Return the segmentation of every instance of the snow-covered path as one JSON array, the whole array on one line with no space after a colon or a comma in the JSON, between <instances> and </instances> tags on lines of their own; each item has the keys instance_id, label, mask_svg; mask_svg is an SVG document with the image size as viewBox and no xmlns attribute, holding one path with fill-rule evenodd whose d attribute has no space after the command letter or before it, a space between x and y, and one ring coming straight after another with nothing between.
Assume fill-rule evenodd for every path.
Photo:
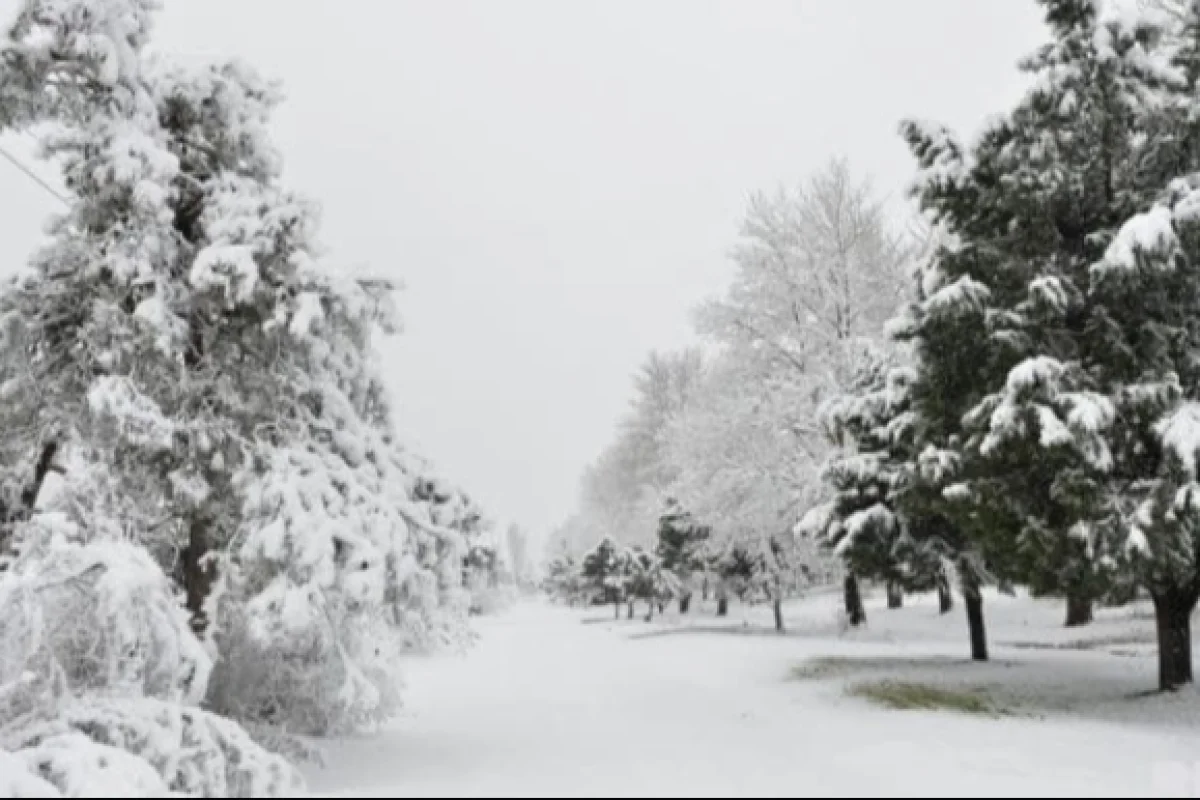
<instances>
[{"instance_id":1,"label":"snow-covered path","mask_svg":"<svg viewBox=\"0 0 1200 800\"><path fill-rule=\"evenodd\" d=\"M1200 761L1196 731L1168 731L1071 720L998 719L879 710L808 683L787 681L789 670L806 658L829 651L819 639L699 635L629 638L639 628L609 625L597 617L531 603L483 625L483 641L466 656L417 662L411 673L408 714L381 734L329 746L327 767L309 775L313 792L327 796L765 796L801 796L829 793L886 796L1014 795L1089 796L1148 795L1190 789L1190 764Z\"/></svg>"}]
</instances>

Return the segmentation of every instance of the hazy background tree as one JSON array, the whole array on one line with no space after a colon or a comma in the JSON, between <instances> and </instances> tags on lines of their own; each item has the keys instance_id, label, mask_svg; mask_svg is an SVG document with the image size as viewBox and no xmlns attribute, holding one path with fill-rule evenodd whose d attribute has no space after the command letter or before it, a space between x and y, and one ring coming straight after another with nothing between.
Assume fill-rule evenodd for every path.
<instances>
[{"instance_id":1,"label":"hazy background tree","mask_svg":"<svg viewBox=\"0 0 1200 800\"><path fill-rule=\"evenodd\" d=\"M885 325L907 294L910 268L928 241L924 229L897 225L867 181L856 179L846 161L835 159L799 187L753 196L733 256L736 276L724 295L705 304L697 313L697 327L720 351L704 395L684 414L673 433L678 475L675 493L720 536L723 529L740 537L768 541L781 530L790 529L823 494L818 475L830 447L818 423L821 403L846 389L864 351L883 342Z\"/></svg>"}]
</instances>

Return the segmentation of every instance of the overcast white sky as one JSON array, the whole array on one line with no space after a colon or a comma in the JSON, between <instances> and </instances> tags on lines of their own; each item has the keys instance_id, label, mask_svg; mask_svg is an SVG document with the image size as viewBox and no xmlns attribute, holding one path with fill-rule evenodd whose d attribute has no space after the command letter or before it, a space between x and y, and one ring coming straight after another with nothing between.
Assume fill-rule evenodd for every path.
<instances>
[{"instance_id":1,"label":"overcast white sky","mask_svg":"<svg viewBox=\"0 0 1200 800\"><path fill-rule=\"evenodd\" d=\"M1023 86L1014 63L1042 40L1038 8L1031 0L199 0L166 0L158 46L193 56L238 56L286 84L289 100L276 119L290 183L324 203L326 240L335 258L403 279L406 334L382 344L402 427L420 449L497 514L542 533L570 511L582 467L602 449L627 400L631 375L647 351L688 342L690 307L721 288L747 193L801 178L833 155L845 155L882 190L900 196L912 165L895 129L905 115L938 119L968 134ZM6 163L0 162L0 272L22 261L54 202ZM0 18L8 18L19 0L0 0Z\"/></svg>"}]
</instances>

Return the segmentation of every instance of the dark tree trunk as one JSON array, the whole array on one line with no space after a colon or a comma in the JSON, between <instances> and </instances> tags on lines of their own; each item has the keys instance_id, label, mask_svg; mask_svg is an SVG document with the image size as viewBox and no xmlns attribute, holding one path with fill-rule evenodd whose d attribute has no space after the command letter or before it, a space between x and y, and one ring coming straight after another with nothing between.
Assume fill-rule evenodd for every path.
<instances>
[{"instance_id":1,"label":"dark tree trunk","mask_svg":"<svg viewBox=\"0 0 1200 800\"><path fill-rule=\"evenodd\" d=\"M718 601L717 617L724 617L728 615L729 606L729 602L727 598L720 598Z\"/></svg>"},{"instance_id":2,"label":"dark tree trunk","mask_svg":"<svg viewBox=\"0 0 1200 800\"><path fill-rule=\"evenodd\" d=\"M191 518L188 534L188 545L180 552L180 562L186 607L190 614L191 626L197 635L203 635L209 623L204 611L204 605L216 579L216 566L206 559L211 550L209 531L211 520L204 515L198 514Z\"/></svg>"},{"instance_id":3,"label":"dark tree trunk","mask_svg":"<svg viewBox=\"0 0 1200 800\"><path fill-rule=\"evenodd\" d=\"M988 653L985 624L983 610L983 601L980 595L972 597L965 597L964 602L966 607L971 644L972 659L981 662L988 661Z\"/></svg>"},{"instance_id":4,"label":"dark tree trunk","mask_svg":"<svg viewBox=\"0 0 1200 800\"><path fill-rule=\"evenodd\" d=\"M703 581L702 588L702 601L706 603L709 599L710 588L709 587L709 581L706 576Z\"/></svg>"},{"instance_id":5,"label":"dark tree trunk","mask_svg":"<svg viewBox=\"0 0 1200 800\"><path fill-rule=\"evenodd\" d=\"M688 615L690 608L691 596L687 595L680 599L680 615Z\"/></svg>"},{"instance_id":6,"label":"dark tree trunk","mask_svg":"<svg viewBox=\"0 0 1200 800\"><path fill-rule=\"evenodd\" d=\"M44 445L36 463L31 482L21 491L18 507L9 509L0 504L0 555L8 550L13 527L31 518L46 477L54 467L54 460L57 454L59 444L55 441L50 441Z\"/></svg>"},{"instance_id":7,"label":"dark tree trunk","mask_svg":"<svg viewBox=\"0 0 1200 800\"><path fill-rule=\"evenodd\" d=\"M633 620L635 615L635 603L631 600L628 605L628 620Z\"/></svg>"},{"instance_id":8,"label":"dark tree trunk","mask_svg":"<svg viewBox=\"0 0 1200 800\"><path fill-rule=\"evenodd\" d=\"M190 613L193 630L199 635L206 631L209 621L205 616L203 607L210 593L216 578L216 567L211 563L206 563L206 558L214 544L209 536L212 520L203 513L195 513L190 520L187 544L179 554L187 609ZM184 365L189 370L196 370L201 364L205 355L205 342L203 319L194 309L189 318L188 344L184 353ZM196 226L202 206L198 206L182 216L177 211L176 226L189 242L198 241Z\"/></svg>"},{"instance_id":9,"label":"dark tree trunk","mask_svg":"<svg viewBox=\"0 0 1200 800\"><path fill-rule=\"evenodd\" d=\"M1173 691L1194 681L1190 625L1191 614L1198 599L1194 592L1174 591L1153 594L1156 617L1159 663L1159 687L1161 691Z\"/></svg>"},{"instance_id":10,"label":"dark tree trunk","mask_svg":"<svg viewBox=\"0 0 1200 800\"><path fill-rule=\"evenodd\" d=\"M1093 604L1091 598L1068 596L1067 603L1066 620L1065 624L1067 628L1085 626L1093 622Z\"/></svg>"},{"instance_id":11,"label":"dark tree trunk","mask_svg":"<svg viewBox=\"0 0 1200 800\"><path fill-rule=\"evenodd\" d=\"M184 364L190 370L196 369L204 359L205 353L205 344L203 323L197 313L190 318L188 344L184 352Z\"/></svg>"},{"instance_id":12,"label":"dark tree trunk","mask_svg":"<svg viewBox=\"0 0 1200 800\"><path fill-rule=\"evenodd\" d=\"M988 653L985 623L983 609L983 599L978 580L964 569L962 592L966 609L971 647L972 659L976 661L988 661Z\"/></svg>"},{"instance_id":13,"label":"dark tree trunk","mask_svg":"<svg viewBox=\"0 0 1200 800\"><path fill-rule=\"evenodd\" d=\"M894 581L889 581L887 585L887 605L889 609L894 610L899 609L903 607L903 592L899 584Z\"/></svg>"},{"instance_id":14,"label":"dark tree trunk","mask_svg":"<svg viewBox=\"0 0 1200 800\"><path fill-rule=\"evenodd\" d=\"M774 602L774 608L775 628L777 632L782 633L786 632L783 615L782 604L782 600L777 598Z\"/></svg>"},{"instance_id":15,"label":"dark tree trunk","mask_svg":"<svg viewBox=\"0 0 1200 800\"><path fill-rule=\"evenodd\" d=\"M645 621L649 624L653 619L655 604L653 601L647 603L648 608L648 612Z\"/></svg>"},{"instance_id":16,"label":"dark tree trunk","mask_svg":"<svg viewBox=\"0 0 1200 800\"><path fill-rule=\"evenodd\" d=\"M937 581L937 588L939 604L939 610L941 614L946 614L952 611L953 607L953 597L949 583L945 575L940 575Z\"/></svg>"},{"instance_id":17,"label":"dark tree trunk","mask_svg":"<svg viewBox=\"0 0 1200 800\"><path fill-rule=\"evenodd\" d=\"M844 581L844 596L845 608L849 624L855 627L862 625L866 622L866 615L857 579L853 574L847 574Z\"/></svg>"},{"instance_id":18,"label":"dark tree trunk","mask_svg":"<svg viewBox=\"0 0 1200 800\"><path fill-rule=\"evenodd\" d=\"M621 607L621 603L619 599L615 599L613 602L614 612L614 619L619 622L620 619Z\"/></svg>"},{"instance_id":19,"label":"dark tree trunk","mask_svg":"<svg viewBox=\"0 0 1200 800\"><path fill-rule=\"evenodd\" d=\"M46 477L53 467L53 462L58 450L58 442L52 441L44 445L36 464L32 482L22 491L20 500L23 512L27 518L31 514L35 507Z\"/></svg>"}]
</instances>

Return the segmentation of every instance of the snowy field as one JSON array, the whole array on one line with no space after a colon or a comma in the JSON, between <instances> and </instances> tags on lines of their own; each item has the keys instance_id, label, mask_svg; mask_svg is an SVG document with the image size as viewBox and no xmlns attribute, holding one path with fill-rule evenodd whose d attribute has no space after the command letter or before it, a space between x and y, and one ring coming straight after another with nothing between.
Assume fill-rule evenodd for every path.
<instances>
[{"instance_id":1,"label":"snowy field","mask_svg":"<svg viewBox=\"0 0 1200 800\"><path fill-rule=\"evenodd\" d=\"M670 615L649 625L644 620L613 622L611 610L569 610L531 602L483 624L480 645L464 657L442 657L416 662L410 670L408 711L382 733L327 746L327 766L309 770L310 787L320 796L695 796L918 795L1196 796L1200 784L1200 695L1154 697L1153 622L1145 607L1100 612L1095 625L1071 632L1061 627L1062 605L988 596L993 662L978 666L963 659L967 644L961 609L939 618L932 599L918 599L897 612L871 602L869 630L847 634L838 628L836 594L795 602L787 608L789 635L769 634L770 609L732 609L729 619L717 620L709 611L683 619ZM979 709L923 711L887 709L861 695L885 679L941 688L979 700Z\"/></svg>"}]
</instances>

